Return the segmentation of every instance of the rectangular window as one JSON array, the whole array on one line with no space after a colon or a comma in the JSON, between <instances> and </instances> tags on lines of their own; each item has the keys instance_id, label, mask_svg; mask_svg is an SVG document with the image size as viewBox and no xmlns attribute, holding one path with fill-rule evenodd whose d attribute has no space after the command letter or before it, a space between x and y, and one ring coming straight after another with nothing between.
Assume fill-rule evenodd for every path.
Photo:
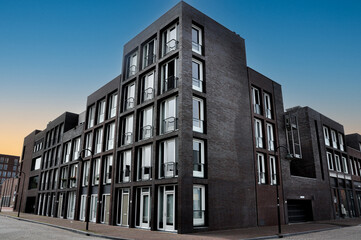
<instances>
[{"instance_id":1,"label":"rectangular window","mask_svg":"<svg viewBox=\"0 0 361 240\"><path fill-rule=\"evenodd\" d=\"M354 161L354 165L355 175L358 176L359 176L359 172L357 164L357 159L354 159L353 163Z\"/></svg>"},{"instance_id":2,"label":"rectangular window","mask_svg":"<svg viewBox=\"0 0 361 240\"><path fill-rule=\"evenodd\" d=\"M104 158L104 162L103 169L104 169L103 174L103 184L110 184L111 182L112 174L112 170L113 156L111 155L109 155Z\"/></svg>"},{"instance_id":3,"label":"rectangular window","mask_svg":"<svg viewBox=\"0 0 361 240\"><path fill-rule=\"evenodd\" d=\"M203 92L203 63L195 59L192 59L192 88L197 91L202 92Z\"/></svg>"},{"instance_id":4,"label":"rectangular window","mask_svg":"<svg viewBox=\"0 0 361 240\"><path fill-rule=\"evenodd\" d=\"M66 163L70 161L71 151L71 142L68 142L64 144L63 155L63 163Z\"/></svg>"},{"instance_id":5,"label":"rectangular window","mask_svg":"<svg viewBox=\"0 0 361 240\"><path fill-rule=\"evenodd\" d=\"M135 75L137 72L137 52L133 53L127 58L127 78L128 78Z\"/></svg>"},{"instance_id":6,"label":"rectangular window","mask_svg":"<svg viewBox=\"0 0 361 240\"><path fill-rule=\"evenodd\" d=\"M121 170L120 174L121 178L121 182L130 182L131 176L131 164L132 154L131 150L127 150L129 151L124 151L122 154L122 159Z\"/></svg>"},{"instance_id":7,"label":"rectangular window","mask_svg":"<svg viewBox=\"0 0 361 240\"><path fill-rule=\"evenodd\" d=\"M333 160L332 155L331 153L327 152L327 156L328 166L329 170L334 170Z\"/></svg>"},{"instance_id":8,"label":"rectangular window","mask_svg":"<svg viewBox=\"0 0 361 240\"><path fill-rule=\"evenodd\" d=\"M256 119L254 120L255 128L255 135L256 147L259 148L263 148L263 139L262 122L260 120Z\"/></svg>"},{"instance_id":9,"label":"rectangular window","mask_svg":"<svg viewBox=\"0 0 361 240\"><path fill-rule=\"evenodd\" d=\"M178 79L177 74L177 59L174 58L161 66L161 85L162 93L164 93L171 90L175 88L177 88L177 83Z\"/></svg>"},{"instance_id":10,"label":"rectangular window","mask_svg":"<svg viewBox=\"0 0 361 240\"><path fill-rule=\"evenodd\" d=\"M254 113L257 114L261 115L261 105L260 94L260 90L258 88L252 87L252 91L253 107Z\"/></svg>"},{"instance_id":11,"label":"rectangular window","mask_svg":"<svg viewBox=\"0 0 361 240\"><path fill-rule=\"evenodd\" d=\"M101 204L102 208L101 215L101 222L105 224L109 224L110 210L110 194L103 194L102 196L102 200Z\"/></svg>"},{"instance_id":12,"label":"rectangular window","mask_svg":"<svg viewBox=\"0 0 361 240\"><path fill-rule=\"evenodd\" d=\"M63 167L62 169L61 167L61 178L60 189L62 189L67 188L68 176L68 169L67 167Z\"/></svg>"},{"instance_id":13,"label":"rectangular window","mask_svg":"<svg viewBox=\"0 0 361 240\"><path fill-rule=\"evenodd\" d=\"M203 178L204 176L205 154L204 147L204 141L197 139L193 139L193 176Z\"/></svg>"},{"instance_id":14,"label":"rectangular window","mask_svg":"<svg viewBox=\"0 0 361 240\"><path fill-rule=\"evenodd\" d=\"M203 133L204 114L204 105L203 100L195 97L193 97L193 131Z\"/></svg>"},{"instance_id":15,"label":"rectangular window","mask_svg":"<svg viewBox=\"0 0 361 240\"><path fill-rule=\"evenodd\" d=\"M117 225L128 226L129 204L129 200L130 190L128 189L118 189L118 206L117 221Z\"/></svg>"},{"instance_id":16,"label":"rectangular window","mask_svg":"<svg viewBox=\"0 0 361 240\"><path fill-rule=\"evenodd\" d=\"M352 159L349 159L350 166L351 174L354 175L353 161Z\"/></svg>"},{"instance_id":17,"label":"rectangular window","mask_svg":"<svg viewBox=\"0 0 361 240\"><path fill-rule=\"evenodd\" d=\"M104 98L103 100L99 101L98 104L97 119L97 124L102 123L104 121L105 117L105 110L106 102Z\"/></svg>"},{"instance_id":18,"label":"rectangular window","mask_svg":"<svg viewBox=\"0 0 361 240\"><path fill-rule=\"evenodd\" d=\"M94 159L93 164L93 172L92 185L97 185L99 184L100 172L100 158L96 158L98 159Z\"/></svg>"},{"instance_id":19,"label":"rectangular window","mask_svg":"<svg viewBox=\"0 0 361 240\"><path fill-rule=\"evenodd\" d=\"M162 48L163 56L174 50L178 49L177 30L177 23L166 30L162 33L162 42L163 40Z\"/></svg>"},{"instance_id":20,"label":"rectangular window","mask_svg":"<svg viewBox=\"0 0 361 240\"><path fill-rule=\"evenodd\" d=\"M257 158L258 174L258 184L265 184L266 182L266 175L265 166L264 155L260 153L257 153Z\"/></svg>"},{"instance_id":21,"label":"rectangular window","mask_svg":"<svg viewBox=\"0 0 361 240\"><path fill-rule=\"evenodd\" d=\"M139 148L138 153L138 162L137 167L138 165L137 172L137 180L147 180L151 179L151 169L152 149L152 145L147 145Z\"/></svg>"},{"instance_id":22,"label":"rectangular window","mask_svg":"<svg viewBox=\"0 0 361 240\"><path fill-rule=\"evenodd\" d=\"M348 174L349 173L348 168L347 161L346 157L342 156L343 170L345 174Z\"/></svg>"},{"instance_id":23,"label":"rectangular window","mask_svg":"<svg viewBox=\"0 0 361 240\"><path fill-rule=\"evenodd\" d=\"M86 202L87 196L84 194L82 195L81 196L80 211L79 220L84 221L85 221L85 216L86 206Z\"/></svg>"},{"instance_id":24,"label":"rectangular window","mask_svg":"<svg viewBox=\"0 0 361 240\"><path fill-rule=\"evenodd\" d=\"M94 126L95 116L95 107L94 105L88 108L88 115L87 128L90 128Z\"/></svg>"},{"instance_id":25,"label":"rectangular window","mask_svg":"<svg viewBox=\"0 0 361 240\"><path fill-rule=\"evenodd\" d=\"M100 153L102 150L102 142L103 130L104 129L100 128L95 131L95 154Z\"/></svg>"},{"instance_id":26,"label":"rectangular window","mask_svg":"<svg viewBox=\"0 0 361 240\"><path fill-rule=\"evenodd\" d=\"M133 82L126 86L124 90L124 111L134 108L135 102L135 83Z\"/></svg>"},{"instance_id":27,"label":"rectangular window","mask_svg":"<svg viewBox=\"0 0 361 240\"><path fill-rule=\"evenodd\" d=\"M273 125L268 123L266 124L267 128L267 138L268 150L270 151L274 151L274 136Z\"/></svg>"},{"instance_id":28,"label":"rectangular window","mask_svg":"<svg viewBox=\"0 0 361 240\"><path fill-rule=\"evenodd\" d=\"M156 45L156 41L157 40L153 39L151 40L143 46L143 69L150 65L154 63L156 59L156 51L155 47Z\"/></svg>"},{"instance_id":29,"label":"rectangular window","mask_svg":"<svg viewBox=\"0 0 361 240\"><path fill-rule=\"evenodd\" d=\"M80 139L81 141L80 136L78 139L77 137L74 141L73 139L73 159L71 160L75 161L78 160L80 151Z\"/></svg>"},{"instance_id":30,"label":"rectangular window","mask_svg":"<svg viewBox=\"0 0 361 240\"><path fill-rule=\"evenodd\" d=\"M97 208L98 197L97 194L93 194L91 195L90 208L90 212L89 221L92 222L96 222L96 218Z\"/></svg>"},{"instance_id":31,"label":"rectangular window","mask_svg":"<svg viewBox=\"0 0 361 240\"><path fill-rule=\"evenodd\" d=\"M330 142L329 131L327 127L325 126L323 126L324 137L325 143L326 146L330 146Z\"/></svg>"},{"instance_id":32,"label":"rectangular window","mask_svg":"<svg viewBox=\"0 0 361 240\"><path fill-rule=\"evenodd\" d=\"M168 99L161 103L161 124L160 122L161 130L161 134L163 134L174 131L178 129L177 122L177 97L173 97Z\"/></svg>"},{"instance_id":33,"label":"rectangular window","mask_svg":"<svg viewBox=\"0 0 361 240\"><path fill-rule=\"evenodd\" d=\"M205 224L205 186L201 185L194 185L193 188L193 225L196 226L201 226Z\"/></svg>"},{"instance_id":34,"label":"rectangular window","mask_svg":"<svg viewBox=\"0 0 361 240\"><path fill-rule=\"evenodd\" d=\"M114 140L115 128L115 124L114 122L112 123L108 125L107 124L106 131L106 149L104 150L110 150L114 148Z\"/></svg>"},{"instance_id":35,"label":"rectangular window","mask_svg":"<svg viewBox=\"0 0 361 240\"><path fill-rule=\"evenodd\" d=\"M269 159L270 163L269 161L270 173L270 177L271 185L277 185L277 171L276 158L274 156L270 156Z\"/></svg>"},{"instance_id":36,"label":"rectangular window","mask_svg":"<svg viewBox=\"0 0 361 240\"><path fill-rule=\"evenodd\" d=\"M198 54L202 54L202 30L198 27L194 25L192 25L192 51L198 53Z\"/></svg>"},{"instance_id":37,"label":"rectangular window","mask_svg":"<svg viewBox=\"0 0 361 240\"><path fill-rule=\"evenodd\" d=\"M89 162L91 161L84 161L83 164L83 171L82 186L86 186L88 185L89 173L89 166L90 168Z\"/></svg>"},{"instance_id":38,"label":"rectangular window","mask_svg":"<svg viewBox=\"0 0 361 240\"><path fill-rule=\"evenodd\" d=\"M117 103L118 99L118 95L119 94L115 93L113 94L109 97L108 104L108 119L112 118L116 116Z\"/></svg>"},{"instance_id":39,"label":"rectangular window","mask_svg":"<svg viewBox=\"0 0 361 240\"><path fill-rule=\"evenodd\" d=\"M266 117L270 119L272 119L272 111L271 98L270 94L266 93L264 93L264 100Z\"/></svg>"},{"instance_id":40,"label":"rectangular window","mask_svg":"<svg viewBox=\"0 0 361 240\"><path fill-rule=\"evenodd\" d=\"M338 137L340 148L341 151L345 151L343 137L344 136L340 133L338 133Z\"/></svg>"},{"instance_id":41,"label":"rectangular window","mask_svg":"<svg viewBox=\"0 0 361 240\"><path fill-rule=\"evenodd\" d=\"M146 187L144 188L137 188L136 193L136 214L137 212L136 219L136 226L139 227L149 229L150 227L150 211L151 207L150 202L151 198L150 193L150 188Z\"/></svg>"},{"instance_id":42,"label":"rectangular window","mask_svg":"<svg viewBox=\"0 0 361 240\"><path fill-rule=\"evenodd\" d=\"M158 229L159 229L167 231L174 231L175 229L175 215L176 209L177 207L175 203L176 195L176 187L173 185L167 185L165 186L160 186L158 192Z\"/></svg>"},{"instance_id":43,"label":"rectangular window","mask_svg":"<svg viewBox=\"0 0 361 240\"><path fill-rule=\"evenodd\" d=\"M140 119L140 134L139 138L140 140L147 139L151 138L153 135L153 106L152 106L145 109L141 112Z\"/></svg>"},{"instance_id":44,"label":"rectangular window","mask_svg":"<svg viewBox=\"0 0 361 240\"><path fill-rule=\"evenodd\" d=\"M54 189L57 189L58 187L58 181L59 173L58 169L55 169L54 172Z\"/></svg>"},{"instance_id":45,"label":"rectangular window","mask_svg":"<svg viewBox=\"0 0 361 240\"><path fill-rule=\"evenodd\" d=\"M128 115L130 116L125 117L123 121L123 128L122 143L123 145L127 145L132 143L133 141L133 115Z\"/></svg>"},{"instance_id":46,"label":"rectangular window","mask_svg":"<svg viewBox=\"0 0 361 240\"><path fill-rule=\"evenodd\" d=\"M77 187L77 183L78 171L78 164L73 164L72 166L71 164L70 171L71 169L70 174L70 179L69 177L70 183L70 188L72 188Z\"/></svg>"},{"instance_id":47,"label":"rectangular window","mask_svg":"<svg viewBox=\"0 0 361 240\"><path fill-rule=\"evenodd\" d=\"M333 130L331 130L331 134L332 144L333 148L337 149L337 141L336 132Z\"/></svg>"},{"instance_id":48,"label":"rectangular window","mask_svg":"<svg viewBox=\"0 0 361 240\"><path fill-rule=\"evenodd\" d=\"M32 189L37 189L38 187L39 180L39 176L38 175L36 176L30 177L29 180L29 184L28 188L29 190Z\"/></svg>"},{"instance_id":49,"label":"rectangular window","mask_svg":"<svg viewBox=\"0 0 361 240\"><path fill-rule=\"evenodd\" d=\"M144 76L142 80L142 102L144 102L153 99L154 95L155 95L154 84L154 78L155 72L153 71Z\"/></svg>"},{"instance_id":50,"label":"rectangular window","mask_svg":"<svg viewBox=\"0 0 361 240\"><path fill-rule=\"evenodd\" d=\"M177 156L177 140L174 138L161 142L159 146L159 177L162 178L170 178L175 177L178 175Z\"/></svg>"},{"instance_id":51,"label":"rectangular window","mask_svg":"<svg viewBox=\"0 0 361 240\"><path fill-rule=\"evenodd\" d=\"M74 219L75 205L76 196L76 192L69 192L68 199L68 204L67 219Z\"/></svg>"},{"instance_id":52,"label":"rectangular window","mask_svg":"<svg viewBox=\"0 0 361 240\"><path fill-rule=\"evenodd\" d=\"M32 160L31 171L32 171L40 169L41 163L41 157L37 157L39 158L36 158ZM2 164L0 164L0 169L2 169Z\"/></svg>"},{"instance_id":53,"label":"rectangular window","mask_svg":"<svg viewBox=\"0 0 361 240\"><path fill-rule=\"evenodd\" d=\"M85 149L91 150L89 151L86 150L84 152L84 156L86 157L91 156L91 152L90 151L94 151L92 149L92 132L90 132L86 134L85 137Z\"/></svg>"}]
</instances>

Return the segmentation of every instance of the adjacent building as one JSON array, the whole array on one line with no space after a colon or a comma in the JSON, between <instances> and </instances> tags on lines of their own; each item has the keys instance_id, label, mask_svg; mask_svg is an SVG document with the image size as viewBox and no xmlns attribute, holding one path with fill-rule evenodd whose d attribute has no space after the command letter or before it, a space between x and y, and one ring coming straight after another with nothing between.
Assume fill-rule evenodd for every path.
<instances>
[{"instance_id":1,"label":"adjacent building","mask_svg":"<svg viewBox=\"0 0 361 240\"><path fill-rule=\"evenodd\" d=\"M0 193L1 193L0 204L0 208L3 207L9 207L13 208L15 203L16 191L18 187L18 178L8 178L2 183L2 187Z\"/></svg>"}]
</instances>

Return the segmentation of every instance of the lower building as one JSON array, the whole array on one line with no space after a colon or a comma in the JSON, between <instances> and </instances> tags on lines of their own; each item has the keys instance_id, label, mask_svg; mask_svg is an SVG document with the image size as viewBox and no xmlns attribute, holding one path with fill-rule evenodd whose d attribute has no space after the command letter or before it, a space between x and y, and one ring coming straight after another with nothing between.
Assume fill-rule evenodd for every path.
<instances>
[{"instance_id":1,"label":"lower building","mask_svg":"<svg viewBox=\"0 0 361 240\"><path fill-rule=\"evenodd\" d=\"M13 208L15 204L16 190L17 192L18 184L18 178L8 178L3 182L1 190L0 207L9 207Z\"/></svg>"}]
</instances>

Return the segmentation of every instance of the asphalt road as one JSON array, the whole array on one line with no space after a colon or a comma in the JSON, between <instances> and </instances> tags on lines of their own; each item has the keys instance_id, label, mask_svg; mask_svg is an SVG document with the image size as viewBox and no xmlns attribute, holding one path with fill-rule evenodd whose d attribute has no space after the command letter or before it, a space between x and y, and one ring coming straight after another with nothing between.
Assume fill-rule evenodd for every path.
<instances>
[{"instance_id":1,"label":"asphalt road","mask_svg":"<svg viewBox=\"0 0 361 240\"><path fill-rule=\"evenodd\" d=\"M312 239L319 240L360 240L361 238L361 226L357 226L353 227L346 227L333 230L319 232L301 235L294 236L284 237L285 240L314 240Z\"/></svg>"},{"instance_id":2,"label":"asphalt road","mask_svg":"<svg viewBox=\"0 0 361 240\"><path fill-rule=\"evenodd\" d=\"M28 222L0 216L0 239L3 240L50 240L48 239L57 240L65 240L72 239L77 240L86 239L91 240L104 239L106 238L100 238L92 237L52 227L40 224L32 223Z\"/></svg>"}]
</instances>

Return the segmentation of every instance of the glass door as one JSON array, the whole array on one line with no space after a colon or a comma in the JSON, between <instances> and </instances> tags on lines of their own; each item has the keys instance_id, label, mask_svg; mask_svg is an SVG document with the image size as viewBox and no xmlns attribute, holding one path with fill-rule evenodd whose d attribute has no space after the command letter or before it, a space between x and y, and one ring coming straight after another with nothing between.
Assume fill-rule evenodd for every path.
<instances>
[{"instance_id":1,"label":"glass door","mask_svg":"<svg viewBox=\"0 0 361 240\"><path fill-rule=\"evenodd\" d=\"M128 220L129 202L129 190L123 190L122 196L121 211L121 225L126 226L128 226Z\"/></svg>"}]
</instances>

